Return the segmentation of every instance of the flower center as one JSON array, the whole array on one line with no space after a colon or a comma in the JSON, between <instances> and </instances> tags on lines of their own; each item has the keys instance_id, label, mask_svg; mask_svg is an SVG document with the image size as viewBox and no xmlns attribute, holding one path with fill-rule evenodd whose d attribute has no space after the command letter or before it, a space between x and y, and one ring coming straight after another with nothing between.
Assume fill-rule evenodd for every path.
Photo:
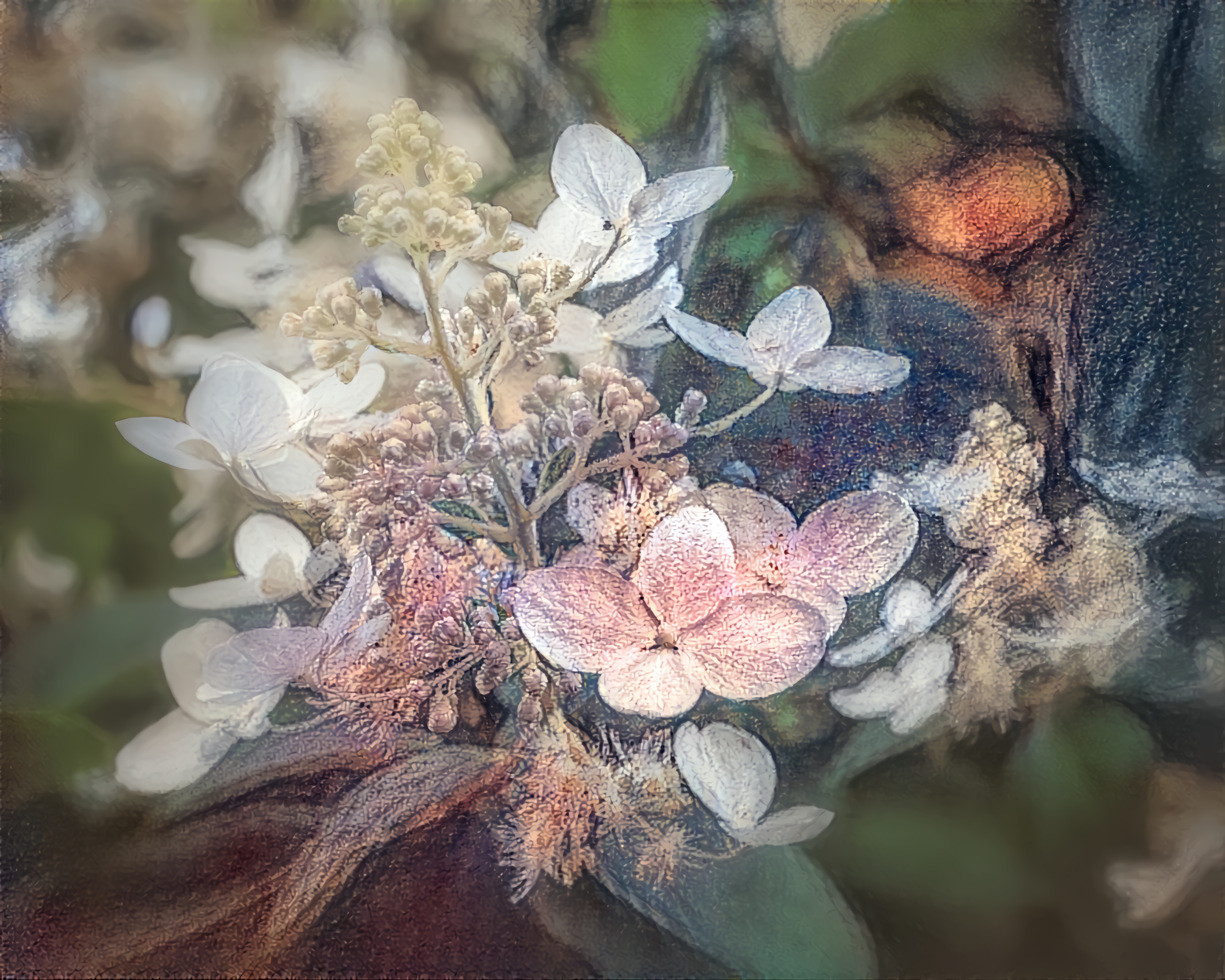
<instances>
[{"instance_id":1,"label":"flower center","mask_svg":"<svg viewBox=\"0 0 1225 980\"><path fill-rule=\"evenodd\" d=\"M660 624L654 641L656 646L675 649L677 645L677 633L675 629L667 624Z\"/></svg>"}]
</instances>

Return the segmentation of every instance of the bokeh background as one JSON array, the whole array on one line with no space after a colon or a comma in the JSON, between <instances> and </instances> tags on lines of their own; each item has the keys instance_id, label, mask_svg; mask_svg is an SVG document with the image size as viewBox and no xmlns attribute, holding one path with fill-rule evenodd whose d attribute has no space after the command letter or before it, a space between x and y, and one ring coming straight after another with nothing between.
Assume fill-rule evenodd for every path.
<instances>
[{"instance_id":1,"label":"bokeh background","mask_svg":"<svg viewBox=\"0 0 1225 980\"><path fill-rule=\"evenodd\" d=\"M807 397L774 400L754 421L693 455L703 481L756 470L763 488L802 512L880 469L901 470L948 452L970 409L999 400L1048 447L1048 504L1057 511L1077 501L1066 461L1079 453L1110 462L1166 452L1221 463L1222 91L1225 8L1208 0L1132 4L1107 0L898 0L894 2L478 0L26 0L0 8L0 306L4 327L0 574L3 615L3 870L7 891L37 879L59 897L57 915L9 911L7 970L61 969L116 895L89 875L91 856L141 836L141 816L106 778L116 749L170 706L157 654L165 638L197 617L170 602L166 589L232 574L225 506L183 500L172 471L124 444L112 423L128 415L177 414L191 385L149 372L149 356L168 341L276 319L364 254L335 228L351 199L367 116L407 94L435 113L486 172L477 194L531 222L552 195L546 167L556 135L571 122L601 121L633 143L656 172L727 162L737 180L710 217L674 242L693 313L736 325L793 282L817 284L835 312L835 340L905 351L922 381L883 405ZM979 732L939 753L908 752L855 781L855 819L841 820L810 846L870 925L885 976L1217 976L1222 942L1222 872L1209 873L1169 916L1142 929L1123 927L1102 875L1109 861L1146 854L1154 814L1192 796L1221 819L1222 699L1175 697L1140 685L1127 692L1059 698L1037 717ZM394 848L363 876L286 972L541 975L708 972L712 966L586 885L516 906L477 818ZM250 257L208 281L192 266L191 241L211 238L249 249L266 239L268 221L241 191L280 131L298 141L302 165L287 229L298 274L274 276ZM1192 520L1163 539L1156 558L1189 611L1178 643L1223 634L1221 525ZM652 366L665 406L689 386L711 393L712 416L745 400L753 388L675 344ZM218 874L258 874L293 837L196 844L218 848ZM786 759L795 799L825 775L800 754ZM200 950L160 972L198 969Z\"/></svg>"}]
</instances>

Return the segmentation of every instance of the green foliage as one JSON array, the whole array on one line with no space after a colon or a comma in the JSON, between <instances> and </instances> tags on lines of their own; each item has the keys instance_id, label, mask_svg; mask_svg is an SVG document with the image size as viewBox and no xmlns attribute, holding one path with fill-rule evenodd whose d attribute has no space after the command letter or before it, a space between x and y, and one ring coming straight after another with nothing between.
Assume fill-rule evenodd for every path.
<instances>
[{"instance_id":1,"label":"green foliage","mask_svg":"<svg viewBox=\"0 0 1225 980\"><path fill-rule=\"evenodd\" d=\"M6 790L4 803L9 809L19 802L45 792L66 786L77 773L110 765L117 747L116 741L95 725L74 712L50 710L6 710L0 714L0 739L5 747Z\"/></svg>"}]
</instances>

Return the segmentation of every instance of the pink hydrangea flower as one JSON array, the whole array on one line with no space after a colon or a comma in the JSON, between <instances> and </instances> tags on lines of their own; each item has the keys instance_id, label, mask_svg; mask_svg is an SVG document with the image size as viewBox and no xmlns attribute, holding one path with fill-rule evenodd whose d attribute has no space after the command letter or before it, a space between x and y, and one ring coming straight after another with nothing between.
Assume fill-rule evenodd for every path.
<instances>
[{"instance_id":1,"label":"pink hydrangea flower","mask_svg":"<svg viewBox=\"0 0 1225 980\"><path fill-rule=\"evenodd\" d=\"M780 501L749 489L723 484L705 488L704 499L726 524L736 553L736 583L741 592L785 595L819 608L833 634L841 624L846 612L845 597L868 593L895 577L908 559L918 538L918 519L908 504L895 494L879 491L854 492L818 507L801 525Z\"/></svg>"},{"instance_id":2,"label":"pink hydrangea flower","mask_svg":"<svg viewBox=\"0 0 1225 980\"><path fill-rule=\"evenodd\" d=\"M604 568L586 566L552 567L527 573L512 601L521 632L541 654L562 669L599 674L599 694L615 710L659 718L677 715L694 706L704 689L718 696L736 699L762 698L786 689L810 672L823 656L829 627L819 608L786 595L765 593L744 594L737 589L735 549L727 527L712 509L690 505L663 519L648 535L630 581Z\"/></svg>"}]
</instances>

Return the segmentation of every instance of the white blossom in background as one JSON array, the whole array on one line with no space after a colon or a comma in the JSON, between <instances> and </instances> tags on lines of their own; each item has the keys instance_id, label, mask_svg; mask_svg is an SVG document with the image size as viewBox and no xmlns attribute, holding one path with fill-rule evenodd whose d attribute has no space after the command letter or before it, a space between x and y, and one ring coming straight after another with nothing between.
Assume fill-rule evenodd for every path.
<instances>
[{"instance_id":1,"label":"white blossom in background","mask_svg":"<svg viewBox=\"0 0 1225 980\"><path fill-rule=\"evenodd\" d=\"M163 296L154 294L141 301L134 310L130 322L130 331L133 342L140 349L155 350L163 346L169 338L172 327L172 310L170 302Z\"/></svg>"},{"instance_id":2,"label":"white blossom in background","mask_svg":"<svg viewBox=\"0 0 1225 980\"><path fill-rule=\"evenodd\" d=\"M541 654L562 669L599 674L598 694L614 710L652 717L671 717L690 709L705 689L720 697L751 699L781 692L809 673L823 657L828 627L818 608L783 595L741 594L736 592L735 555L727 528L712 509L690 505L666 517L647 535L631 582L604 568L585 566L550 567L529 572L517 587L512 607L521 631Z\"/></svg>"},{"instance_id":3,"label":"white blossom in background","mask_svg":"<svg viewBox=\"0 0 1225 980\"><path fill-rule=\"evenodd\" d=\"M859 394L881 391L902 383L910 372L907 358L859 347L826 346L832 327L829 311L821 294L811 287L799 286L784 291L755 316L744 335L675 309L664 312L669 326L682 341L709 358L747 370L753 379L764 386L787 392L809 388L841 394Z\"/></svg>"},{"instance_id":4,"label":"white blossom in background","mask_svg":"<svg viewBox=\"0 0 1225 980\"><path fill-rule=\"evenodd\" d=\"M832 648L827 655L827 664L837 667L854 667L876 662L926 633L939 622L948 611L969 574L963 570L955 574L936 596L924 585L912 579L901 579L891 584L882 601L879 614L882 628L848 644Z\"/></svg>"},{"instance_id":5,"label":"white blossom in background","mask_svg":"<svg viewBox=\"0 0 1225 980\"><path fill-rule=\"evenodd\" d=\"M858 720L884 718L894 734L904 735L913 732L937 714L948 700L948 683L956 662L952 644L947 638L938 636L918 640L903 654L894 668L879 668L857 685L832 691L829 696L831 706L846 717Z\"/></svg>"},{"instance_id":6,"label":"white blossom in background","mask_svg":"<svg viewBox=\"0 0 1225 980\"><path fill-rule=\"evenodd\" d=\"M177 708L136 736L116 756L116 777L123 786L140 793L168 792L191 784L213 767L238 740L258 737L269 729L268 716L288 687L324 661L347 663L376 643L388 626L388 615L366 619L374 575L367 555L355 560L347 586L318 627L295 627L279 625L238 633L222 621L207 619L174 635L162 648L162 662Z\"/></svg>"},{"instance_id":7,"label":"white blossom in background","mask_svg":"<svg viewBox=\"0 0 1225 980\"><path fill-rule=\"evenodd\" d=\"M138 449L172 466L194 470L227 469L242 485L260 495L299 501L312 495L323 468L317 459L297 444L312 430L325 431L328 423L350 419L370 403L382 387L385 373L379 365L365 365L349 386L330 376L305 392L289 379L261 364L231 355L223 355L207 362L185 405L186 422L154 417L126 419L117 423L120 433Z\"/></svg>"},{"instance_id":8,"label":"white blossom in background","mask_svg":"<svg viewBox=\"0 0 1225 980\"><path fill-rule=\"evenodd\" d=\"M679 303L683 297L683 288L679 281L677 267L673 265L666 268L655 283L619 307L604 315L577 304L563 302L557 311L557 337L543 350L568 356L578 366L593 363L626 369L629 349L648 349L668 343L674 336L661 322L665 309Z\"/></svg>"},{"instance_id":9,"label":"white blossom in background","mask_svg":"<svg viewBox=\"0 0 1225 980\"><path fill-rule=\"evenodd\" d=\"M311 554L310 540L291 522L271 514L257 513L247 518L238 528L234 538L234 556L240 576L170 590L171 599L183 607L201 609L218 609L275 603L305 593L312 586L306 575L306 566Z\"/></svg>"},{"instance_id":10,"label":"white blossom in background","mask_svg":"<svg viewBox=\"0 0 1225 980\"><path fill-rule=\"evenodd\" d=\"M1085 458L1076 460L1076 467L1081 476L1100 490L1106 497L1151 512L1216 520L1225 519L1225 475L1202 474L1186 457L1168 455L1153 458L1136 465L1125 464L1104 466Z\"/></svg>"},{"instance_id":11,"label":"white blossom in background","mask_svg":"<svg viewBox=\"0 0 1225 980\"><path fill-rule=\"evenodd\" d=\"M696 797L715 814L728 834L749 845L780 845L796 843L817 836L828 826L835 815L830 811L807 805L792 807L767 816L777 788L777 767L770 750L762 741L746 731L725 723L715 722L700 729L689 721L678 728L674 737L674 754L679 770Z\"/></svg>"}]
</instances>

